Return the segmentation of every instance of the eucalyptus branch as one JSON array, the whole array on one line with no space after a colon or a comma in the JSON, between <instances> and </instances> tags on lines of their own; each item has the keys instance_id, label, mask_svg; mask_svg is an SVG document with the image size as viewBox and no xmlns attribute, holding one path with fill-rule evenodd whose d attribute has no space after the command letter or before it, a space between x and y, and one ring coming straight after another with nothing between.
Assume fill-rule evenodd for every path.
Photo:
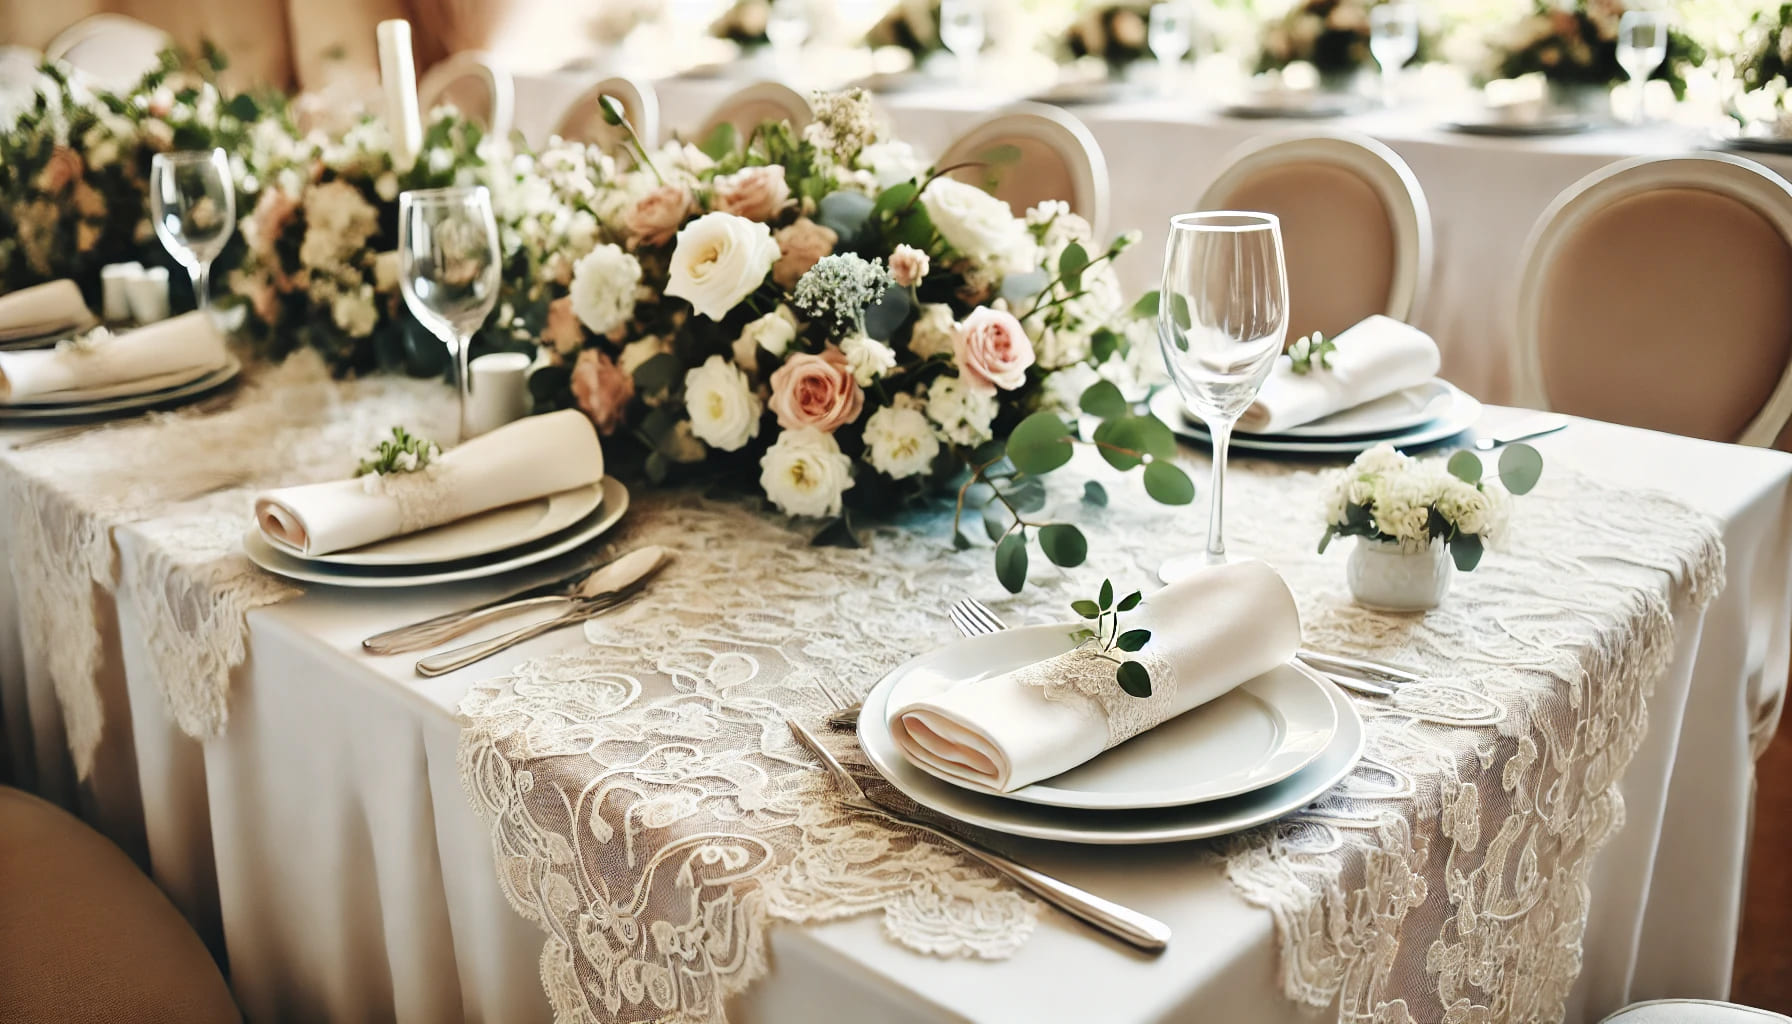
<instances>
[{"instance_id":1,"label":"eucalyptus branch","mask_svg":"<svg viewBox=\"0 0 1792 1024\"><path fill-rule=\"evenodd\" d=\"M1087 289L1080 288L1043 304L1039 304L1039 300L1050 294L1053 289L1062 283L1065 275L1060 270L1032 299L1034 305L1025 316L1021 318L1023 323L1034 315L1065 304L1087 294ZM1118 253L1111 249L1091 259L1076 272L1081 276L1105 261L1112 261Z\"/></svg>"}]
</instances>

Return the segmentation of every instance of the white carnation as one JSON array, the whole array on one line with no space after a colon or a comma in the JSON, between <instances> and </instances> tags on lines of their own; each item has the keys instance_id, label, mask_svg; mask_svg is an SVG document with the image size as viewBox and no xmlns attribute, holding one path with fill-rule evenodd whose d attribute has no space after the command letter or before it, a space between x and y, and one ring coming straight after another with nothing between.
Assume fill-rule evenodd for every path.
<instances>
[{"instance_id":1,"label":"white carnation","mask_svg":"<svg viewBox=\"0 0 1792 1024\"><path fill-rule=\"evenodd\" d=\"M998 411L998 401L994 389L987 393L968 385L957 376L945 376L936 380L929 389L926 411L942 438L957 445L969 447L983 443L992 437L991 425Z\"/></svg>"},{"instance_id":2,"label":"white carnation","mask_svg":"<svg viewBox=\"0 0 1792 1024\"><path fill-rule=\"evenodd\" d=\"M958 328L950 306L943 304L923 304L912 328L909 346L910 352L923 359L939 355L951 356Z\"/></svg>"},{"instance_id":3,"label":"white carnation","mask_svg":"<svg viewBox=\"0 0 1792 1024\"><path fill-rule=\"evenodd\" d=\"M783 431L762 458L760 484L769 499L788 515L831 517L841 513L843 492L852 487L851 460L841 452L833 436L811 427Z\"/></svg>"},{"instance_id":4,"label":"white carnation","mask_svg":"<svg viewBox=\"0 0 1792 1024\"><path fill-rule=\"evenodd\" d=\"M712 355L702 365L687 372L685 379L685 401L694 435L710 446L723 451L736 451L759 434L762 409L761 399L753 392L746 374L719 355Z\"/></svg>"},{"instance_id":5,"label":"white carnation","mask_svg":"<svg viewBox=\"0 0 1792 1024\"><path fill-rule=\"evenodd\" d=\"M570 295L573 310L585 327L595 334L606 335L627 323L633 314L642 274L641 265L635 257L614 244L597 246L574 265Z\"/></svg>"},{"instance_id":6,"label":"white carnation","mask_svg":"<svg viewBox=\"0 0 1792 1024\"><path fill-rule=\"evenodd\" d=\"M940 451L940 442L935 436L927 419L911 396L901 396L896 404L877 410L867 419L864 430L867 461L876 469L895 479L901 479L927 472Z\"/></svg>"},{"instance_id":7,"label":"white carnation","mask_svg":"<svg viewBox=\"0 0 1792 1024\"><path fill-rule=\"evenodd\" d=\"M864 334L853 334L840 342L840 348L859 387L868 387L876 380L896 365L896 355L891 347Z\"/></svg>"}]
</instances>

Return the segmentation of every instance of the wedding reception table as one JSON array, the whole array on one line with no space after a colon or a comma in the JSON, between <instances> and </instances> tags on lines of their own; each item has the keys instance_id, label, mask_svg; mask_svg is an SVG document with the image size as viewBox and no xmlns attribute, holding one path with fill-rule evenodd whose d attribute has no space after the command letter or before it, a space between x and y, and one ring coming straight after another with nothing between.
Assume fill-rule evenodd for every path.
<instances>
[{"instance_id":1,"label":"wedding reception table","mask_svg":"<svg viewBox=\"0 0 1792 1024\"><path fill-rule=\"evenodd\" d=\"M1533 138L1476 137L1444 130L1440 122L1463 112L1450 106L1376 110L1358 116L1318 121L1246 120L1227 117L1203 97L1160 99L1147 96L1125 102L1074 106L1068 109L1087 124L1106 156L1111 192L1108 231L1143 227L1143 241L1117 263L1128 294L1155 288L1168 218L1193 207L1230 152L1250 140L1288 132L1363 132L1388 144L1410 165L1427 196L1435 230L1436 257L1429 293L1411 320L1434 336L1443 352L1443 376L1486 401L1514 402L1512 363L1516 342L1515 312L1522 248L1533 226L1554 198L1585 175L1618 159L1642 155L1669 156L1712 148L1712 137L1683 126L1621 127L1569 136ZM924 154L936 154L1005 101L984 91L948 87L919 88L877 97L901 136ZM590 72L520 75L517 80L517 127L531 142L544 139L573 98L601 77ZM746 82L734 76L656 81L662 135L694 132L711 109ZM1792 157L1742 154L1791 177Z\"/></svg>"},{"instance_id":2,"label":"wedding reception table","mask_svg":"<svg viewBox=\"0 0 1792 1024\"><path fill-rule=\"evenodd\" d=\"M362 636L570 571L578 555L515 577L411 591L294 593L229 555L255 489L386 425L395 406L425 418L447 395L429 382L372 383L326 400L331 384L304 385L265 422L253 408L215 416L220 437L301 438L280 463L221 452L213 489L167 484L155 501L96 502L108 457L117 488L140 483L122 464L141 426L0 455L0 521L13 572L0 575L0 713L16 777L82 811L139 858L228 961L234 990L251 1020L539 1020L562 1001L560 962L543 963L543 929L562 925L511 910L519 894L557 913L565 898L527 864L565 864L553 841L519 850L528 784L518 765L578 767L555 744L580 741L582 710L633 686L649 706L683 673L728 686L746 667L782 660L867 673L853 678L801 677L792 712L826 709L819 693L860 694L897 651L919 652L951 635L942 610L919 594L973 593L1014 621L1049 621L1070 600L1061 581L1040 577L1021 600L1001 595L979 549L953 569L945 531L879 534L870 553L829 553L763 515L693 496L639 494L609 550L650 542L672 545L679 560L636 606L434 680L414 676L409 657L365 657ZM1651 682L1627 677L1636 749L1621 777L1622 806L1599 811L1617 829L1591 863L1585 936L1566 1019L1590 1021L1635 998L1727 992L1749 816L1752 735L1779 713L1792 630L1792 457L1582 421L1538 444L1551 462L1541 500L1571 537L1611 530L1589 549L1609 598L1587 598L1616 629L1642 629L1664 670ZM954 860L924 861L977 894L989 924L1012 918L1015 940L985 958L924 955L887 937L916 923L842 908L769 931L769 972L739 995L723 984L694 1018L776 1022L834 1018L845 1005L862 1021L1175 1020L1297 1021L1315 1018L1291 993L1325 1004L1325 945L1261 873L1208 844L1102 849L999 839L1017 857L1167 921L1177 938L1154 960L1098 938L1068 918L1043 910L1029 936L1020 904ZM63 505L88 510L103 527L87 622L52 611L64 644L96 632L96 720L67 721L33 603L64 598L21 578L20 551ZM1302 465L1236 461L1235 547L1327 583L1301 593L1311 629L1369 622L1340 607L1342 552L1323 564L1268 540L1313 531L1281 498L1315 491ZM1156 510L1100 568L1142 582L1157 562L1198 543L1194 510ZM1457 787L1443 801L1342 828L1446 831L1461 851L1492 849L1496 836L1466 833L1475 795ZM1482 571L1457 581L1456 609L1507 607L1520 588L1546 602L1573 577L1521 580L1493 554ZM1439 998L1408 952L1344 984L1349 993ZM200 685L219 663L169 671L194 649L221 656L246 612L246 646L224 692ZM1438 772L1488 757L1506 725L1460 729ZM1630 544L1654 509L1683 545L1658 568ZM563 722L528 717L523 693L566 704ZM579 665L593 650L636 668L595 678ZM694 987L757 971L692 967ZM1559 893L1565 934L1571 941L1580 899ZM1424 881L1383 897L1423 906ZM745 612L724 602L744 587L762 606ZM0 449L29 440L30 428L0 429ZM1596 681L1625 659L1573 669ZM759 647L724 642L732 629L762 636ZM1608 702L1617 694L1575 689L1575 701ZM1439 797L1437 778L1418 778L1418 791ZM1499 618L1506 630L1532 629L1517 615ZM1490 409L1489 425L1523 413ZM1403 731L1404 715L1372 719ZM841 615L866 620L843 634Z\"/></svg>"}]
</instances>

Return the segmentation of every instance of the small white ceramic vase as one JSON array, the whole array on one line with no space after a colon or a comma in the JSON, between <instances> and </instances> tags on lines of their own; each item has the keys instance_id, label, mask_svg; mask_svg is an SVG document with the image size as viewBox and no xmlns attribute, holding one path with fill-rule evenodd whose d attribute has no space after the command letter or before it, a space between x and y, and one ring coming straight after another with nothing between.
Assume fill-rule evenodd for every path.
<instances>
[{"instance_id":1,"label":"small white ceramic vase","mask_svg":"<svg viewBox=\"0 0 1792 1024\"><path fill-rule=\"evenodd\" d=\"M1434 539L1428 548L1417 552L1405 551L1399 543L1358 537L1347 563L1347 579L1355 602L1371 609L1396 612L1424 611L1437 607L1448 591L1454 566L1442 539Z\"/></svg>"}]
</instances>

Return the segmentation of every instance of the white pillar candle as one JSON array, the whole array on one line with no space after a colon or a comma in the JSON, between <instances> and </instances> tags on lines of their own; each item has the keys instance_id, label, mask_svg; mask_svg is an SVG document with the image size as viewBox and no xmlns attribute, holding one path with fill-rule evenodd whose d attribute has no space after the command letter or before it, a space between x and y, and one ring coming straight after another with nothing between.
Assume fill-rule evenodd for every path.
<instances>
[{"instance_id":1,"label":"white pillar candle","mask_svg":"<svg viewBox=\"0 0 1792 1024\"><path fill-rule=\"evenodd\" d=\"M169 273L166 267L151 267L143 269L139 275L129 281L127 285L131 318L141 325L150 324L166 319L169 315Z\"/></svg>"},{"instance_id":2,"label":"white pillar candle","mask_svg":"<svg viewBox=\"0 0 1792 1024\"><path fill-rule=\"evenodd\" d=\"M395 166L401 171L409 170L416 160L422 144L423 133L417 94L409 21L394 19L380 22L377 27L377 34L382 84L386 100L386 119L392 138L392 149Z\"/></svg>"},{"instance_id":3,"label":"white pillar candle","mask_svg":"<svg viewBox=\"0 0 1792 1024\"><path fill-rule=\"evenodd\" d=\"M527 416L532 404L527 382L531 358L523 353L489 353L472 360L470 366L471 386L468 411L469 431L473 437Z\"/></svg>"},{"instance_id":4,"label":"white pillar candle","mask_svg":"<svg viewBox=\"0 0 1792 1024\"><path fill-rule=\"evenodd\" d=\"M106 265L101 271L102 289L102 316L107 323L120 323L128 321L133 317L130 302L130 282L143 276L143 267L138 261Z\"/></svg>"}]
</instances>

